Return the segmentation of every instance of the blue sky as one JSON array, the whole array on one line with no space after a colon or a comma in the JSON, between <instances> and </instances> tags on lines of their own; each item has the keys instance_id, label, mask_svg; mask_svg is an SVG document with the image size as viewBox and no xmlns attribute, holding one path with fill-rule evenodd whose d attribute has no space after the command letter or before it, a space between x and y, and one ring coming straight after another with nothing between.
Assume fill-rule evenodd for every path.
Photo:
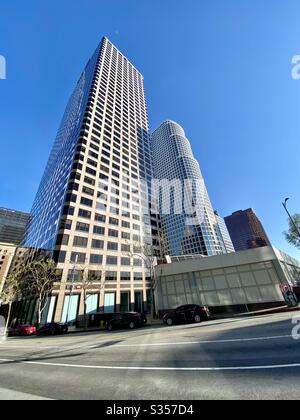
<instances>
[{"instance_id":1,"label":"blue sky","mask_svg":"<svg viewBox=\"0 0 300 420\"><path fill-rule=\"evenodd\" d=\"M201 166L214 207L224 216L238 209L251 207L255 209L275 245L300 258L300 252L287 245L282 234L286 227L286 217L281 206L282 199L289 195L292 199L290 204L292 212L300 212L299 178L300 132L300 82L291 78L292 57L300 53L300 0L135 0L32 0L28 2L2 0L0 20L0 54L7 59L7 81L0 80L0 116L1 138L0 173L0 206L30 210L40 180L68 98L85 64L103 35L108 36L129 58L145 76L150 122L153 129L165 119L174 119L184 127Z\"/></svg>"}]
</instances>

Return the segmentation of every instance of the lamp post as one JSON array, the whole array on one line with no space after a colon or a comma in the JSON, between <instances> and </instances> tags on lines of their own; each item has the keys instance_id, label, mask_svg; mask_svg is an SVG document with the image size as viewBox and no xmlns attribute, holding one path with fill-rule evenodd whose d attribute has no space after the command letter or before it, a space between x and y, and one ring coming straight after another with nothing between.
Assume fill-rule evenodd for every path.
<instances>
[{"instance_id":1,"label":"lamp post","mask_svg":"<svg viewBox=\"0 0 300 420\"><path fill-rule=\"evenodd\" d=\"M291 198L286 198L282 204L285 210L288 215L289 219L291 220L292 224L294 227L296 232L298 233L300 239L300 232L299 228L295 222L295 221L292 216L287 207L287 204L290 199Z\"/></svg>"}]
</instances>

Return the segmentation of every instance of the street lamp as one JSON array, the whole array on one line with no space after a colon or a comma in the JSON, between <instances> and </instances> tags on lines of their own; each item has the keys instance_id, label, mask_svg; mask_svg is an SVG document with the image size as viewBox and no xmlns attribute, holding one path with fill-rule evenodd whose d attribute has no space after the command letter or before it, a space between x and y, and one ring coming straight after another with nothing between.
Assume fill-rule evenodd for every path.
<instances>
[{"instance_id":1,"label":"street lamp","mask_svg":"<svg viewBox=\"0 0 300 420\"><path fill-rule=\"evenodd\" d=\"M287 204L290 199L291 198L286 198L282 204L285 210L288 215L289 219L291 220L292 224L294 227L299 236L300 239L300 232L299 228L296 223L289 211L287 207Z\"/></svg>"}]
</instances>

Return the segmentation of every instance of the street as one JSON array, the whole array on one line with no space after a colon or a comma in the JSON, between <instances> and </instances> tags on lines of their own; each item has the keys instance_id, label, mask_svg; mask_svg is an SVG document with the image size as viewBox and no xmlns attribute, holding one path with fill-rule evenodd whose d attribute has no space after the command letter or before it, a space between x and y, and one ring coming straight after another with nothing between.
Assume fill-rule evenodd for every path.
<instances>
[{"instance_id":1,"label":"street","mask_svg":"<svg viewBox=\"0 0 300 420\"><path fill-rule=\"evenodd\" d=\"M44 338L14 338L0 344L0 399L59 399L156 400L251 399L300 399L300 340L292 339L292 313L249 318L237 318L225 320L215 320L200 324L173 326L175 327L151 326L138 330L90 333Z\"/></svg>"}]
</instances>

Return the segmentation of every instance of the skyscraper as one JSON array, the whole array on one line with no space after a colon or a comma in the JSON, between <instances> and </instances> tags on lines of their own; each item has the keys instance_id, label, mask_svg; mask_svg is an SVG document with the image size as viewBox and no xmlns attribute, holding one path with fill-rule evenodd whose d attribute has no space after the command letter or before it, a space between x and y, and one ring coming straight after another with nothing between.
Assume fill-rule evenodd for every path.
<instances>
[{"instance_id":1,"label":"skyscraper","mask_svg":"<svg viewBox=\"0 0 300 420\"><path fill-rule=\"evenodd\" d=\"M0 208L0 242L4 243L8 243L16 245L20 244L23 238L25 231L27 225L30 219L30 214L23 212L18 211L4 208Z\"/></svg>"},{"instance_id":2,"label":"skyscraper","mask_svg":"<svg viewBox=\"0 0 300 420\"><path fill-rule=\"evenodd\" d=\"M232 241L230 236L224 219L219 215L217 211L215 211L215 214L216 218L224 244L225 248L227 253L234 253L235 251Z\"/></svg>"},{"instance_id":3,"label":"skyscraper","mask_svg":"<svg viewBox=\"0 0 300 420\"><path fill-rule=\"evenodd\" d=\"M159 204L162 227L168 246L169 253L174 256L194 254L201 254L209 256L226 253L225 247L213 209L207 191L199 165L193 155L190 143L186 136L183 128L174 121L164 121L152 135L151 144L153 161L154 177L158 179L159 191L156 185L155 195L159 200Z\"/></svg>"},{"instance_id":4,"label":"skyscraper","mask_svg":"<svg viewBox=\"0 0 300 420\"><path fill-rule=\"evenodd\" d=\"M151 221L148 210L148 198L139 186L142 179L150 182L152 175L149 134L143 76L107 38L103 38L83 72L71 97L64 116L32 209L32 221L25 237L24 246L50 250L57 262L60 284L49 303L48 321L52 319L55 307L55 321L75 320L79 306L81 314L83 305L80 284L81 275L86 275L95 280L88 301L88 313L94 313L100 308L106 312L135 310L142 311L145 307L149 293L150 280L145 261L137 251L140 245L151 242L151 228L155 228L155 221Z\"/></svg>"},{"instance_id":5,"label":"skyscraper","mask_svg":"<svg viewBox=\"0 0 300 420\"><path fill-rule=\"evenodd\" d=\"M253 209L248 209L244 211L241 210L233 213L231 216L225 217L225 222L227 227L235 249L237 251L241 251L249 249L267 246L271 245L268 237L262 224L255 213Z\"/></svg>"}]
</instances>

